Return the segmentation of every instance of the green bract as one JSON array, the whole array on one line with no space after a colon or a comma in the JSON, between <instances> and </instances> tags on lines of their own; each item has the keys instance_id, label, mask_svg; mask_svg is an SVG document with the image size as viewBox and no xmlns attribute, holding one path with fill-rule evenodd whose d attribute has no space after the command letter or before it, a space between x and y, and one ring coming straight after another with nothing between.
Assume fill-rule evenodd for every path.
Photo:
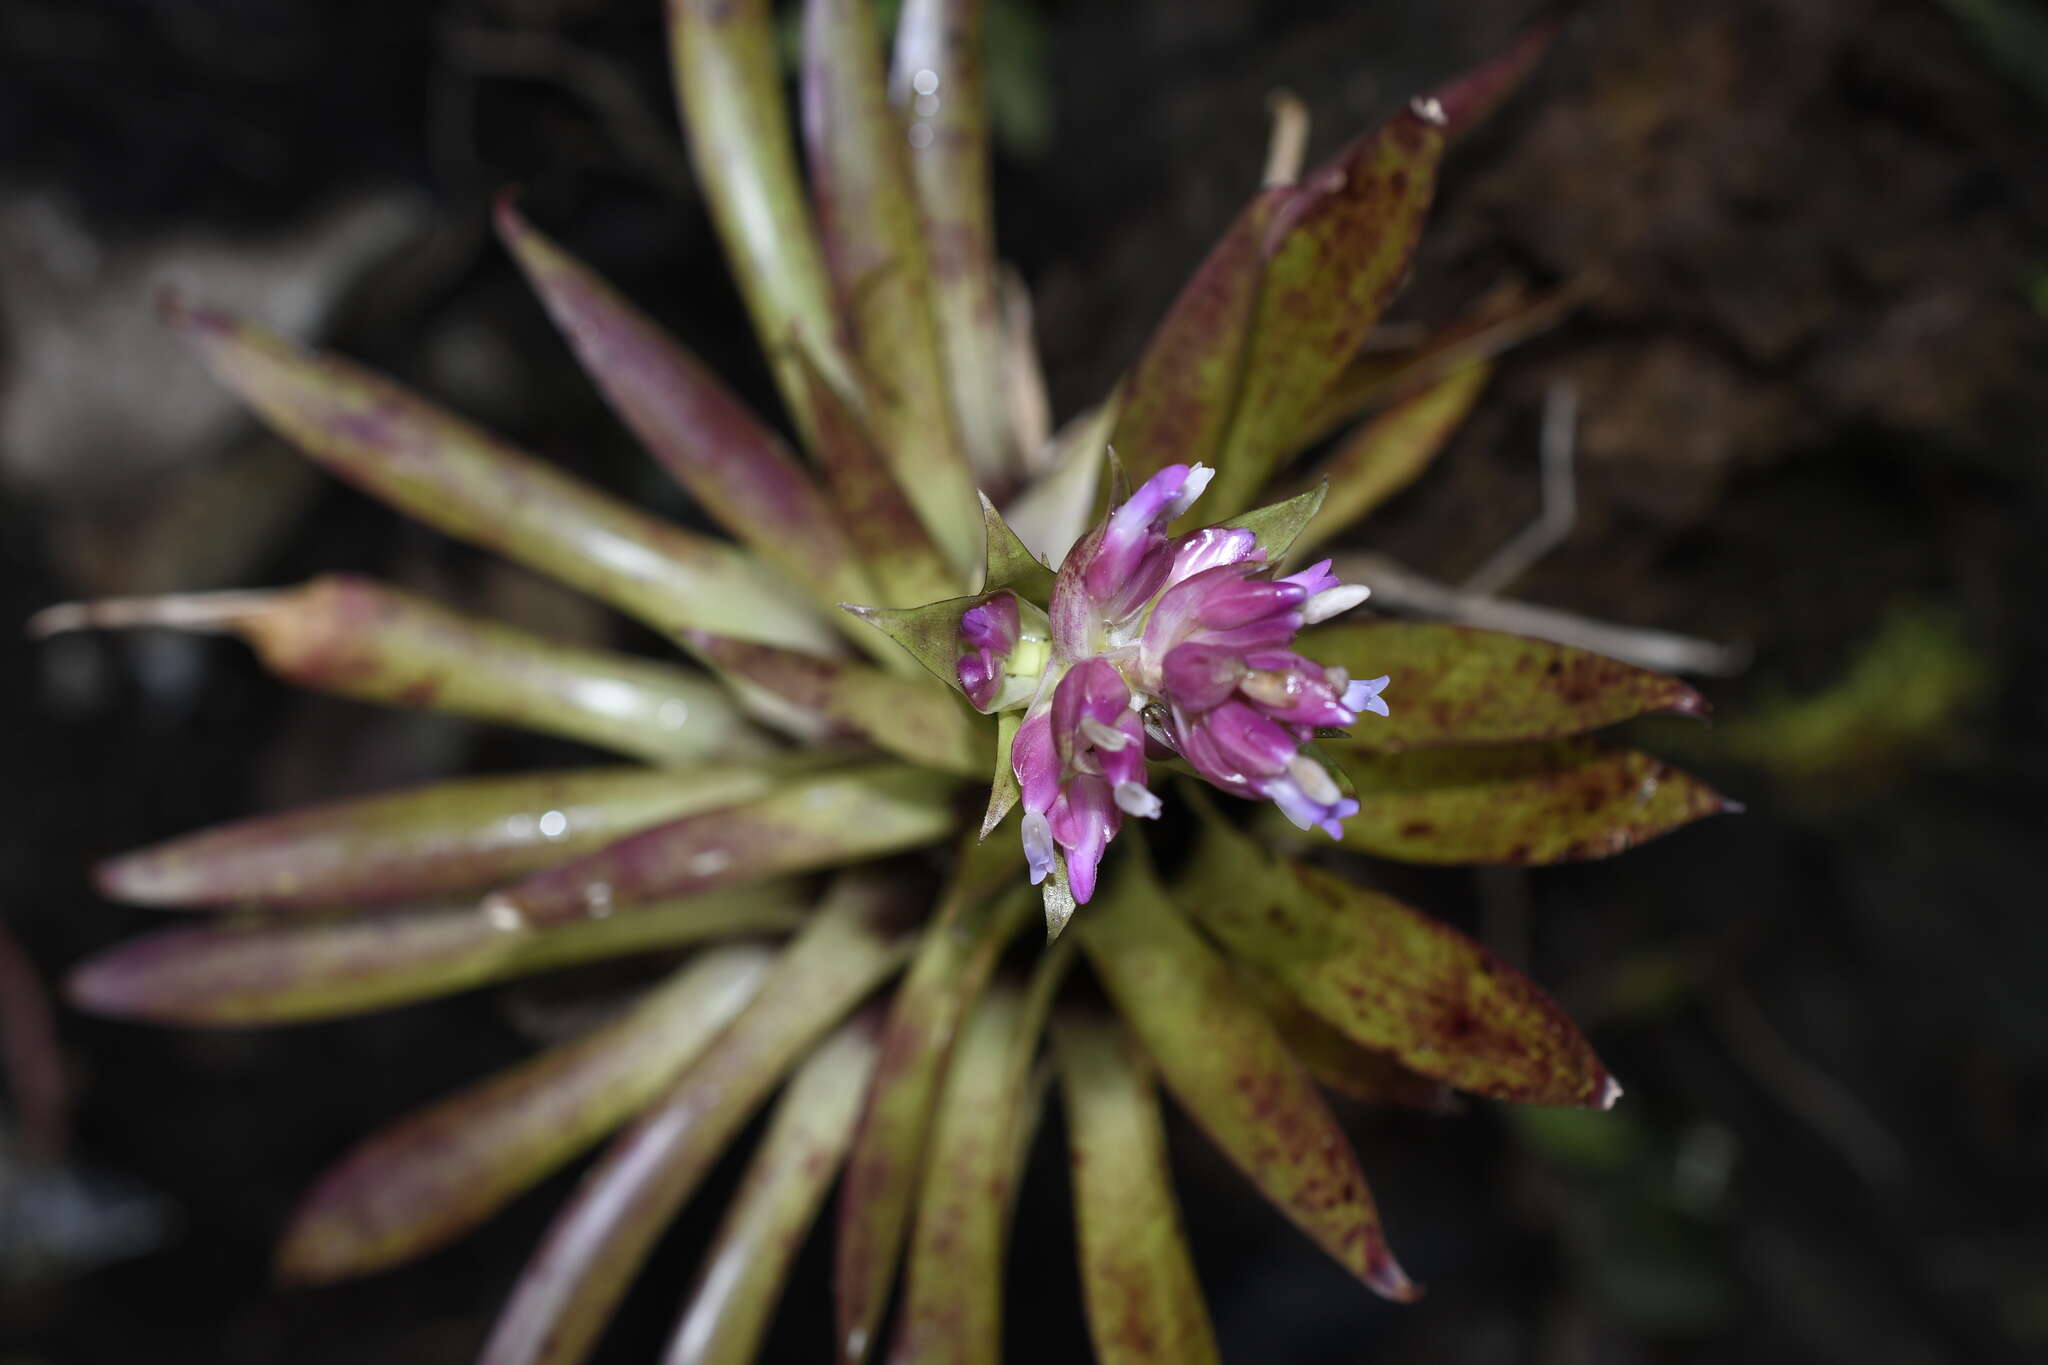
<instances>
[{"instance_id":1,"label":"green bract","mask_svg":"<svg viewBox=\"0 0 2048 1365\"><path fill-rule=\"evenodd\" d=\"M792 449L681 346L504 203L499 231L612 407L734 541L689 534L577 482L376 376L192 303L169 313L223 383L332 472L434 526L552 575L665 632L689 658L671 666L547 642L362 580L329 577L297 589L56 607L44 625L151 625L235 631L290 681L390 705L439 708L574 738L642 764L460 782L245 821L112 860L100 877L115 898L250 913L150 935L83 966L71 989L91 1009L194 1026L332 1017L622 953L691 951L672 976L603 1026L369 1137L316 1183L285 1239L280 1268L293 1280L334 1280L404 1261L472 1228L554 1169L610 1138L514 1290L484 1357L494 1365L584 1360L662 1230L732 1139L778 1094L774 1117L679 1318L670 1361L747 1360L776 1304L793 1249L836 1183L836 1323L844 1360L870 1357L895 1296L893 1360L994 1361L1009 1207L1050 1084L1065 1092L1083 1296L1103 1360L1207 1361L1216 1353L1172 1194L1156 1094L1161 1086L1276 1207L1374 1291L1412 1298L1357 1162L1318 1086L1389 1103L1439 1104L1447 1088L1524 1103L1605 1107L1619 1091L1582 1036L1535 985L1460 934L1381 894L1268 850L1249 823L1198 799L1159 864L1129 832L1067 937L1043 947L1014 827L1008 749L1018 718L977 713L954 686L961 615L998 592L1041 610L1056 567L1107 497L1106 445L1137 480L1176 462L1214 467L1213 514L1253 531L1273 562L1350 524L1421 471L1473 402L1492 352L1543 320L1555 299L1493 311L1395 355L1360 347L1409 265L1444 149L1541 55L1543 35L1398 113L1295 183L1261 190L1204 261L1114 395L1044 442L1019 426L1006 396L1035 363L1005 320L993 248L975 0L907 0L887 81L865 0L808 0L804 28L801 177L767 0L671 0L674 69L702 185L803 450ZM1611 854L1725 805L1657 760L1580 737L1643 712L1704 709L1684 684L1563 647L1451 627L1372 621L1313 630L1300 648L1356 675L1390 674L1391 717L1326 747L1362 805L1344 843L1386 859L1538 863ZM1294 467L1306 447L1360 417L1314 470Z\"/></svg>"}]
</instances>

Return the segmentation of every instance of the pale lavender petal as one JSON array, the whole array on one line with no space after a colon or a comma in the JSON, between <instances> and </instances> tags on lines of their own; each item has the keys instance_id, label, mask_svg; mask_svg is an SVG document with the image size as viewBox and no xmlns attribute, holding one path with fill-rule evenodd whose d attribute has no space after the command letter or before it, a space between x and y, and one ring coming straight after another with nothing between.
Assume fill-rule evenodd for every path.
<instances>
[{"instance_id":1,"label":"pale lavender petal","mask_svg":"<svg viewBox=\"0 0 2048 1365\"><path fill-rule=\"evenodd\" d=\"M1370 711L1381 716L1389 715L1388 704L1379 696L1390 682L1390 675L1383 675L1376 679L1352 682L1347 689L1341 703L1354 714Z\"/></svg>"},{"instance_id":2,"label":"pale lavender petal","mask_svg":"<svg viewBox=\"0 0 2048 1365\"><path fill-rule=\"evenodd\" d=\"M1020 835L1029 870L1029 879L1032 885L1040 885L1051 871L1055 851L1053 837L1047 816L1042 811L1027 811L1021 820Z\"/></svg>"},{"instance_id":3,"label":"pale lavender petal","mask_svg":"<svg viewBox=\"0 0 2048 1365\"><path fill-rule=\"evenodd\" d=\"M1340 586L1339 581L1330 571L1333 560L1327 558L1303 570L1280 580L1301 587L1306 595L1314 595Z\"/></svg>"}]
</instances>

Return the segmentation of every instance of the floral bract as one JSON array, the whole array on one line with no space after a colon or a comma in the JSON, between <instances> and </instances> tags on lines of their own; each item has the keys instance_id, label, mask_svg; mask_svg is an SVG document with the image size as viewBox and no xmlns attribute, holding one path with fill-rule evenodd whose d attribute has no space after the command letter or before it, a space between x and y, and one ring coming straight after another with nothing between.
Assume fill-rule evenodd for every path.
<instances>
[{"instance_id":1,"label":"floral bract","mask_svg":"<svg viewBox=\"0 0 2048 1365\"><path fill-rule=\"evenodd\" d=\"M565 645L353 576L284 589L56 606L38 627L163 627L236 633L281 677L372 703L429 708L572 739L628 761L453 781L248 819L109 860L99 886L132 903L242 911L158 931L83 964L69 988L88 1009L193 1027L329 1018L640 953L666 973L597 1027L369 1136L314 1184L278 1255L288 1281L332 1281L409 1260L472 1230L558 1168L605 1143L520 1278L483 1353L488 1365L565 1365L586 1359L663 1231L758 1112L775 1113L676 1318L671 1362L750 1359L821 1205L830 1197L838 1358L905 1361L993 1361L1000 1355L1005 1237L1052 1056L1075 1163L1076 1262L1096 1349L1107 1361L1215 1359L1161 1136L1161 1090L1300 1232L1376 1293L1413 1298L1326 1090L1387 1104L1438 1104L1450 1089L1522 1103L1606 1107L1619 1090L1585 1038L1535 984L1462 934L1360 883L1360 853L1418 862L1538 863L1607 855L1726 807L1713 791L1646 754L1579 737L1645 712L1705 709L1684 683L1547 643L1428 623L1335 619L1367 598L1326 560L1290 569L1290 549L1337 534L1423 469L1482 389L1489 355L1557 310L1536 300L1388 351L1367 336L1409 265L1446 146L1509 93L1544 50L1544 32L1369 129L1323 166L1259 191L1197 270L1111 398L1047 432L1035 355L995 262L976 0L907 0L887 80L865 0L805 0L800 174L767 0L670 0L671 52L693 158L797 442L755 416L696 357L505 202L499 233L617 415L732 540L690 533L576 479L367 370L191 302L167 311L216 376L317 463L427 524L550 575L659 630L689 657L672 663ZM1310 866L1286 822L1340 841ZM1205 799L1203 784L1284 815ZM1216 524L1174 531L1198 505Z\"/></svg>"}]
</instances>

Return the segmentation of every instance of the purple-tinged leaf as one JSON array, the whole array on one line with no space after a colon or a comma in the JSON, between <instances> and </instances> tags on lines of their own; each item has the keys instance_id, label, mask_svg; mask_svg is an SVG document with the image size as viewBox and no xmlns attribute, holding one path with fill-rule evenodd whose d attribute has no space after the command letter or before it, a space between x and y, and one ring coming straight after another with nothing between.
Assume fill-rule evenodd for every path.
<instances>
[{"instance_id":1,"label":"purple-tinged leaf","mask_svg":"<svg viewBox=\"0 0 2048 1365\"><path fill-rule=\"evenodd\" d=\"M159 627L232 632L245 639L271 671L300 686L382 704L437 710L558 735L662 763L683 764L722 754L762 754L768 747L714 683L680 669L623 655L559 644L354 575L327 575L294 589L103 601L46 608L30 625L38 632L89 627Z\"/></svg>"},{"instance_id":2,"label":"purple-tinged leaf","mask_svg":"<svg viewBox=\"0 0 2048 1365\"><path fill-rule=\"evenodd\" d=\"M896 33L890 90L905 126L912 177L930 254L934 306L953 403L971 466L985 483L1001 482L1014 465L1003 368L1005 342L996 281L991 175L982 74L986 48L983 0L904 0Z\"/></svg>"},{"instance_id":3,"label":"purple-tinged leaf","mask_svg":"<svg viewBox=\"0 0 2048 1365\"><path fill-rule=\"evenodd\" d=\"M1490 363L1481 361L1456 370L1356 427L1303 477L1329 491L1322 512L1297 543L1305 551L1346 530L1417 479L1428 468L1469 414L1492 369Z\"/></svg>"},{"instance_id":4,"label":"purple-tinged leaf","mask_svg":"<svg viewBox=\"0 0 2048 1365\"><path fill-rule=\"evenodd\" d=\"M1361 851L1407 862L1542 864L1609 857L1702 817L1741 809L1695 778L1647 754L1627 749L1608 750L1587 741L1568 740L1495 748L1432 749L1381 755L1340 747L1331 750L1355 788L1363 810L1345 822L1343 843Z\"/></svg>"},{"instance_id":5,"label":"purple-tinged leaf","mask_svg":"<svg viewBox=\"0 0 2048 1365\"><path fill-rule=\"evenodd\" d=\"M1605 1106L1619 1093L1590 1046L1565 1014L1534 984L1469 938L1420 912L1336 876L1275 856L1218 819L1205 805L1205 836L1174 890L1175 899L1234 956L1266 977L1359 1046L1388 1054L1409 1070L1476 1094L1530 1103Z\"/></svg>"},{"instance_id":6,"label":"purple-tinged leaf","mask_svg":"<svg viewBox=\"0 0 2048 1365\"><path fill-rule=\"evenodd\" d=\"M1212 1330L1190 1256L1168 1167L1164 1133L1149 1062L1111 1015L1076 1010L1056 1016L1052 1032L1061 1075L1069 1138L1080 1271L1092 1342L1100 1365L1198 1365L1219 1360Z\"/></svg>"},{"instance_id":7,"label":"purple-tinged leaf","mask_svg":"<svg viewBox=\"0 0 2048 1365\"><path fill-rule=\"evenodd\" d=\"M664 1090L753 997L774 963L775 953L763 945L739 944L712 949L688 962L614 1021L396 1122L355 1147L325 1173L301 1203L276 1257L281 1278L294 1283L323 1283L359 1275L413 1258L458 1237L638 1112Z\"/></svg>"},{"instance_id":8,"label":"purple-tinged leaf","mask_svg":"<svg viewBox=\"0 0 2048 1365\"><path fill-rule=\"evenodd\" d=\"M110 859L96 868L96 884L110 899L164 906L216 904L282 907L349 904L367 906L479 891L604 846L638 829L693 812L758 799L798 770L788 759L679 770L621 768L550 772L448 782L235 821Z\"/></svg>"},{"instance_id":9,"label":"purple-tinged leaf","mask_svg":"<svg viewBox=\"0 0 2048 1365\"><path fill-rule=\"evenodd\" d=\"M842 516L887 605L911 605L957 594L968 576L952 567L866 427L806 361L805 368L814 419L813 453L825 473ZM973 553L972 487L935 527L965 545L955 550L966 561ZM933 508L930 514L936 519L942 509Z\"/></svg>"},{"instance_id":10,"label":"purple-tinged leaf","mask_svg":"<svg viewBox=\"0 0 2048 1365\"><path fill-rule=\"evenodd\" d=\"M1305 416L1294 443L1303 449L1330 435L1369 408L1407 399L1473 364L1488 360L1559 323L1584 296L1588 287L1582 282L1531 297L1518 288L1507 288L1479 306L1473 314L1431 333L1418 345L1396 350L1375 349L1370 343L1336 377Z\"/></svg>"},{"instance_id":11,"label":"purple-tinged leaf","mask_svg":"<svg viewBox=\"0 0 2048 1365\"><path fill-rule=\"evenodd\" d=\"M493 911L517 923L543 926L631 911L646 902L879 857L946 838L956 823L951 780L912 767L879 764L837 769L794 781L756 801L693 815L652 827L591 854L528 878L487 899Z\"/></svg>"},{"instance_id":12,"label":"purple-tinged leaf","mask_svg":"<svg viewBox=\"0 0 2048 1365\"><path fill-rule=\"evenodd\" d=\"M880 1010L872 1005L819 1046L791 1079L700 1270L663 1365L749 1365L784 1289L789 1270L848 1148L877 1059Z\"/></svg>"},{"instance_id":13,"label":"purple-tinged leaf","mask_svg":"<svg viewBox=\"0 0 2048 1365\"><path fill-rule=\"evenodd\" d=\"M1532 26L1504 51L1435 90L1432 95L1442 116L1445 138L1453 140L1462 137L1509 98L1545 56L1557 34L1560 23L1553 19Z\"/></svg>"},{"instance_id":14,"label":"purple-tinged leaf","mask_svg":"<svg viewBox=\"0 0 2048 1365\"><path fill-rule=\"evenodd\" d=\"M829 280L801 183L783 95L775 28L769 0L670 0L667 6L670 52L680 111L696 174L732 271L785 402L803 433L811 431L805 379L795 354L802 348L837 391L851 395L857 389L844 353Z\"/></svg>"},{"instance_id":15,"label":"purple-tinged leaf","mask_svg":"<svg viewBox=\"0 0 2048 1365\"><path fill-rule=\"evenodd\" d=\"M1324 1088L1361 1102L1447 1112L1456 1104L1449 1087L1403 1066L1388 1053L1363 1047L1312 1011L1273 978L1240 962L1238 977L1274 1023L1289 1048Z\"/></svg>"},{"instance_id":16,"label":"purple-tinged leaf","mask_svg":"<svg viewBox=\"0 0 2048 1365\"><path fill-rule=\"evenodd\" d=\"M135 937L78 967L70 978L69 995L79 1007L106 1014L190 1025L237 1026L330 1018L462 991L493 981L586 961L664 950L713 938L787 931L805 922L807 904L789 884L771 883L645 906L633 914L583 921L544 931L524 931L471 905L376 912L345 917L299 913L265 919L217 921Z\"/></svg>"},{"instance_id":17,"label":"purple-tinged leaf","mask_svg":"<svg viewBox=\"0 0 2048 1365\"><path fill-rule=\"evenodd\" d=\"M861 597L873 590L840 518L807 471L776 436L696 358L595 274L526 222L507 199L499 201L496 218L501 237L613 409L670 474L727 530L803 587L828 611L840 601Z\"/></svg>"},{"instance_id":18,"label":"purple-tinged leaf","mask_svg":"<svg viewBox=\"0 0 2048 1365\"><path fill-rule=\"evenodd\" d=\"M1680 680L1587 651L1518 636L1455 625L1377 620L1324 627L1302 636L1296 648L1322 663L1345 668L1354 678L1391 677L1385 691L1390 713L1384 717L1363 717L1343 745L1382 753L1454 745L1484 745L1561 738L1659 711L1703 717L1709 708L1703 696Z\"/></svg>"},{"instance_id":19,"label":"purple-tinged leaf","mask_svg":"<svg viewBox=\"0 0 2048 1365\"><path fill-rule=\"evenodd\" d=\"M898 676L861 664L692 632L684 638L693 649L716 665L827 721L833 733L858 737L920 765L966 776L980 776L990 765L990 726L966 707L957 693L937 686L925 676Z\"/></svg>"},{"instance_id":20,"label":"purple-tinged leaf","mask_svg":"<svg viewBox=\"0 0 2048 1365\"><path fill-rule=\"evenodd\" d=\"M1280 1211L1375 1292L1400 1301L1419 1294L1393 1258L1357 1159L1310 1076L1230 967L1169 904L1140 857L1133 855L1074 925L1083 949L1117 1008L1158 1066L1162 1080L1194 1121Z\"/></svg>"},{"instance_id":21,"label":"purple-tinged leaf","mask_svg":"<svg viewBox=\"0 0 2048 1365\"><path fill-rule=\"evenodd\" d=\"M1017 885L1021 851L984 845L964 855L962 869L925 934L919 950L891 1002L874 1081L840 1193L835 1246L835 1307L839 1358L850 1363L866 1359L874 1345L902 1246L925 1152L934 1097L963 1012L980 993L999 954L1028 917L1033 897Z\"/></svg>"},{"instance_id":22,"label":"purple-tinged leaf","mask_svg":"<svg viewBox=\"0 0 2048 1365\"><path fill-rule=\"evenodd\" d=\"M1264 265L1228 433L1214 461L1218 472L1206 498L1208 512L1229 515L1250 504L1284 455L1291 451L1304 419L1364 340L1405 274L1431 198L1444 142L1440 113L1426 100L1418 100L1280 194L1258 249Z\"/></svg>"},{"instance_id":23,"label":"purple-tinged leaf","mask_svg":"<svg viewBox=\"0 0 2048 1365\"><path fill-rule=\"evenodd\" d=\"M272 333L215 311L172 305L169 320L194 344L213 373L278 432L338 476L429 525L527 565L616 606L666 633L693 627L805 648L831 648L834 632L807 607L798 591L744 552L727 544L688 533L604 494L415 397L395 383L336 357L303 350Z\"/></svg>"},{"instance_id":24,"label":"purple-tinged leaf","mask_svg":"<svg viewBox=\"0 0 2048 1365\"><path fill-rule=\"evenodd\" d=\"M888 100L872 8L867 0L807 0L804 9L803 126L821 238L851 347L863 376L875 444L956 565L967 568L975 551L971 515L974 480L956 422L935 310L932 269L908 161L911 151L902 121ZM905 601L948 595L944 589ZM826 441L820 420L816 444Z\"/></svg>"},{"instance_id":25,"label":"purple-tinged leaf","mask_svg":"<svg viewBox=\"0 0 2048 1365\"><path fill-rule=\"evenodd\" d=\"M1283 186L1263 191L1244 208L1183 288L1119 390L1118 415L1109 441L1133 479L1141 482L1169 464L1216 463L1234 414L1265 266L1263 245L1279 209L1294 192Z\"/></svg>"},{"instance_id":26,"label":"purple-tinged leaf","mask_svg":"<svg viewBox=\"0 0 2048 1365\"><path fill-rule=\"evenodd\" d=\"M788 1069L854 1006L899 967L913 943L914 916L883 878L848 876L780 960L754 1000L655 1106L614 1143L587 1174L521 1277L485 1348L481 1365L569 1365L584 1359L660 1233Z\"/></svg>"}]
</instances>

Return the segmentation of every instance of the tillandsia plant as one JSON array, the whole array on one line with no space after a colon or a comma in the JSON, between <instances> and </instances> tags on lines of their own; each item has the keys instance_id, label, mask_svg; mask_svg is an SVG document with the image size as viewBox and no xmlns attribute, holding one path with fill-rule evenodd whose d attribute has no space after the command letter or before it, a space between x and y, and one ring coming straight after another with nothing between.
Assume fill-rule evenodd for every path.
<instances>
[{"instance_id":1,"label":"tillandsia plant","mask_svg":"<svg viewBox=\"0 0 2048 1365\"><path fill-rule=\"evenodd\" d=\"M974 0L909 0L888 78L863 0L810 0L805 9L800 177L766 0L672 0L669 23L684 122L706 196L807 459L799 458L690 354L504 202L500 233L617 414L737 544L692 535L581 484L352 364L184 301L168 313L222 381L323 466L427 523L557 577L660 629L696 662L691 668L558 645L350 576L291 589L53 607L41 626L165 626L238 632L284 677L348 696L526 726L625 754L641 764L461 781L244 821L110 860L99 882L116 899L249 913L154 934L82 966L70 990L89 1009L182 1024L243 1025L344 1015L624 954L658 954L670 974L606 1022L366 1140L315 1185L283 1241L281 1272L299 1282L357 1276L442 1246L617 1129L533 1257L484 1352L491 1365L584 1360L655 1241L727 1145L779 1089L773 1117L679 1317L671 1362L748 1359L778 1302L793 1252L837 1179L835 1333L842 1358L912 1361L996 1359L1003 1242L1049 1076L1057 1074L1073 1161L1080 1282L1101 1359L1195 1362L1215 1356L1165 1164L1158 1085L1285 1216L1376 1292L1410 1299L1360 1169L1319 1088L1392 1104L1435 1104L1451 1091L1525 1103L1606 1107L1620 1092L1583 1037L1535 985L1454 930L1297 854L1302 831L1384 859L1535 864L1606 855L1725 806L1713 792L1645 755L1579 737L1648 710L1701 711L1685 684L1562 646L1446 626L1338 618L1367 595L1300 557L1416 474L1470 405L1490 353L1545 305L1498 309L1397 351L1367 341L1408 264L1444 149L1516 83L1542 50L1542 34L1396 114L1305 176L1277 176L1226 230L1112 397L1049 436L1019 297L994 263ZM1296 457L1349 425L1309 470Z\"/></svg>"}]
</instances>

